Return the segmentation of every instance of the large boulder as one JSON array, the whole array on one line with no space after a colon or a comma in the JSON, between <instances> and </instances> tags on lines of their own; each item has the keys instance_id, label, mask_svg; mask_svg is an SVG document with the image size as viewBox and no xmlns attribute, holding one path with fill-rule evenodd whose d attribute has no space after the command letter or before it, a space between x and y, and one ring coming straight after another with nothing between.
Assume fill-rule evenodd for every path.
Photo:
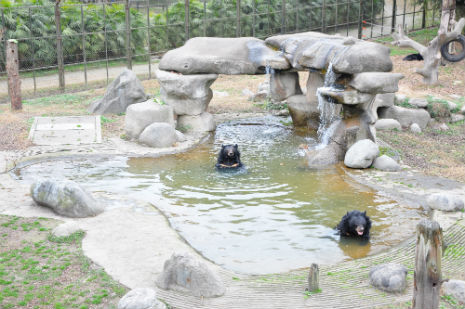
<instances>
[{"instance_id":1,"label":"large boulder","mask_svg":"<svg viewBox=\"0 0 465 309\"><path fill-rule=\"evenodd\" d=\"M166 123L153 123L145 128L138 138L139 142L149 146L158 148L171 147L174 143L178 141L176 131L173 125Z\"/></svg>"},{"instance_id":2,"label":"large boulder","mask_svg":"<svg viewBox=\"0 0 465 309\"><path fill-rule=\"evenodd\" d=\"M377 130L399 130L399 132L402 128L401 125L397 120L393 119L378 119L375 124L376 131Z\"/></svg>"},{"instance_id":3,"label":"large boulder","mask_svg":"<svg viewBox=\"0 0 465 309\"><path fill-rule=\"evenodd\" d=\"M272 49L265 45L264 41L251 37L231 38L201 37L197 37L189 40L181 47L168 51L162 58L159 64L159 69L167 71L175 71L184 74L205 74L210 73L234 75L235 74L250 74L265 73L267 66L277 69L284 70L289 69L290 65L284 56L278 51Z\"/></svg>"},{"instance_id":4,"label":"large boulder","mask_svg":"<svg viewBox=\"0 0 465 309\"><path fill-rule=\"evenodd\" d=\"M353 144L348 150L345 155L344 159L344 163L347 167L354 168L367 168L371 166L374 160L379 154L379 148L377 144L372 141L368 139L363 139L365 140L360 140Z\"/></svg>"},{"instance_id":5,"label":"large boulder","mask_svg":"<svg viewBox=\"0 0 465 309\"><path fill-rule=\"evenodd\" d=\"M311 150L307 151L306 156L307 163L310 168L321 168L329 166L337 163L341 161L344 157L343 149L336 143L331 143L323 148Z\"/></svg>"},{"instance_id":6,"label":"large boulder","mask_svg":"<svg viewBox=\"0 0 465 309\"><path fill-rule=\"evenodd\" d=\"M380 107L387 107L394 106L395 102L395 94L393 93L380 93L382 94L377 94L375 97L374 105L376 109Z\"/></svg>"},{"instance_id":7,"label":"large boulder","mask_svg":"<svg viewBox=\"0 0 465 309\"><path fill-rule=\"evenodd\" d=\"M156 291L151 288L137 288L132 290L123 296L118 303L118 309L166 309L167 307L166 305L158 300L156 296Z\"/></svg>"},{"instance_id":8,"label":"large boulder","mask_svg":"<svg viewBox=\"0 0 465 309\"><path fill-rule=\"evenodd\" d=\"M122 73L108 86L103 98L91 104L89 108L89 113L100 114L118 114L126 112L127 107L133 104L145 101L147 96L141 83L134 72L125 68Z\"/></svg>"},{"instance_id":9,"label":"large boulder","mask_svg":"<svg viewBox=\"0 0 465 309\"><path fill-rule=\"evenodd\" d=\"M417 123L421 129L425 129L429 122L431 118L429 114L426 110L422 109L411 109L398 106L393 106L385 108L380 108L378 111L378 117L385 119L396 119L400 123L403 128L409 128L413 123Z\"/></svg>"},{"instance_id":10,"label":"large boulder","mask_svg":"<svg viewBox=\"0 0 465 309\"><path fill-rule=\"evenodd\" d=\"M428 196L426 202L429 207L433 209L444 211L459 211L464 209L464 199L459 196L453 194L443 193L436 193Z\"/></svg>"},{"instance_id":11,"label":"large boulder","mask_svg":"<svg viewBox=\"0 0 465 309\"><path fill-rule=\"evenodd\" d=\"M173 254L170 259L165 262L163 271L158 278L156 283L159 288L167 290L172 290L186 292L199 297L217 297L223 295L225 292L225 288L221 278L204 263L197 260L190 254L185 253L183 254Z\"/></svg>"},{"instance_id":12,"label":"large boulder","mask_svg":"<svg viewBox=\"0 0 465 309\"><path fill-rule=\"evenodd\" d=\"M458 303L458 304L465 305L465 281L461 280L456 280L452 279L442 283L441 288L444 295L450 296L454 298Z\"/></svg>"},{"instance_id":13,"label":"large boulder","mask_svg":"<svg viewBox=\"0 0 465 309\"><path fill-rule=\"evenodd\" d=\"M336 72L352 74L369 71L372 72L388 72L392 70L392 63L389 56L389 48L377 43L368 42L349 37L349 38L324 34L317 32L306 32L302 33L273 36L266 39L265 43L277 50L281 50L294 68L301 70L306 68L310 68L322 70L327 68L330 62L333 63L333 68Z\"/></svg>"},{"instance_id":14,"label":"large boulder","mask_svg":"<svg viewBox=\"0 0 465 309\"><path fill-rule=\"evenodd\" d=\"M31 195L34 201L38 204L52 209L53 211L62 216L78 218L95 216L103 212L103 207L87 192L79 185L76 182L68 181L38 180L31 185Z\"/></svg>"},{"instance_id":15,"label":"large boulder","mask_svg":"<svg viewBox=\"0 0 465 309\"><path fill-rule=\"evenodd\" d=\"M362 73L355 74L353 79L349 83L350 86L361 92L368 93L392 93L398 91L398 81L404 77L402 74L398 73L374 72L364 72Z\"/></svg>"},{"instance_id":16,"label":"large boulder","mask_svg":"<svg viewBox=\"0 0 465 309\"><path fill-rule=\"evenodd\" d=\"M161 87L160 93L161 95L161 99L167 104L173 107L174 111L177 115L199 115L203 112L205 112L213 95L212 91L210 87L214 81L218 78L218 74L208 74L186 75L159 70L157 70L156 75Z\"/></svg>"},{"instance_id":17,"label":"large boulder","mask_svg":"<svg viewBox=\"0 0 465 309\"><path fill-rule=\"evenodd\" d=\"M398 293L403 291L406 287L406 283L407 269L403 265L391 263L374 266L376 267L371 268L369 276L370 276L370 284L379 289L387 292L394 293Z\"/></svg>"},{"instance_id":18,"label":"large boulder","mask_svg":"<svg viewBox=\"0 0 465 309\"><path fill-rule=\"evenodd\" d=\"M282 101L293 95L297 95L302 94L302 91L299 84L299 77L297 72L276 71L271 74L270 85L270 90L271 98L275 101Z\"/></svg>"},{"instance_id":19,"label":"large boulder","mask_svg":"<svg viewBox=\"0 0 465 309\"><path fill-rule=\"evenodd\" d=\"M182 131L205 132L210 132L215 130L216 124L212 115L207 112L202 113L202 114L195 116L184 115L178 116L177 127L178 130Z\"/></svg>"},{"instance_id":20,"label":"large boulder","mask_svg":"<svg viewBox=\"0 0 465 309\"><path fill-rule=\"evenodd\" d=\"M318 129L319 123L319 117L320 113L318 109L317 105L307 101L307 97L304 95L295 95L288 98L287 101L288 109L295 127L309 127L313 129Z\"/></svg>"},{"instance_id":21,"label":"large boulder","mask_svg":"<svg viewBox=\"0 0 465 309\"><path fill-rule=\"evenodd\" d=\"M132 105L128 107L125 118L125 123L124 128L127 136L132 139L137 139L144 129L149 125L153 123L166 123L174 126L174 115L172 106L158 104L152 99L151 99L144 102Z\"/></svg>"}]
</instances>

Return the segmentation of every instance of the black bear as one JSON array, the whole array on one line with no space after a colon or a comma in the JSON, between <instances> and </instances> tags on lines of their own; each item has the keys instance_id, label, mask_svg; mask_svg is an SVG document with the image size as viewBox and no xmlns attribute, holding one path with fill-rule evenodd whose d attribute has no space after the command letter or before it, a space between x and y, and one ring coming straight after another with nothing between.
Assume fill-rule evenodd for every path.
<instances>
[{"instance_id":1,"label":"black bear","mask_svg":"<svg viewBox=\"0 0 465 309\"><path fill-rule=\"evenodd\" d=\"M417 53L415 54L410 54L403 58L403 61L420 61L424 60L424 59L421 54Z\"/></svg>"},{"instance_id":2,"label":"black bear","mask_svg":"<svg viewBox=\"0 0 465 309\"><path fill-rule=\"evenodd\" d=\"M234 145L222 145L219 153L218 156L217 164L215 166L219 169L234 168L238 168L242 167L242 164L240 160L240 153L238 149L238 145L236 144Z\"/></svg>"},{"instance_id":3,"label":"black bear","mask_svg":"<svg viewBox=\"0 0 465 309\"><path fill-rule=\"evenodd\" d=\"M369 231L371 227L371 222L370 218L366 214L366 210L365 212L361 212L357 210L353 210L345 214L336 228L341 236L358 237L369 238Z\"/></svg>"}]
</instances>

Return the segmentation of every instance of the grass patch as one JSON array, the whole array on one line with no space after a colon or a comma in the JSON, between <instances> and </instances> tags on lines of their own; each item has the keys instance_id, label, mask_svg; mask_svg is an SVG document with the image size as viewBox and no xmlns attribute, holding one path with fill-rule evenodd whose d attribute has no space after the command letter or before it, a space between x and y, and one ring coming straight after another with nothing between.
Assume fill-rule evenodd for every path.
<instances>
[{"instance_id":1,"label":"grass patch","mask_svg":"<svg viewBox=\"0 0 465 309\"><path fill-rule=\"evenodd\" d=\"M49 235L49 230L60 223L52 219L30 218L23 218L7 216L0 216L0 235L6 235L0 243L0 308L33 308L37 309L84 308L116 308L120 297L126 293L127 289L115 281L100 268L83 255L81 244L84 232L77 232L67 237L54 237Z\"/></svg>"}]
</instances>

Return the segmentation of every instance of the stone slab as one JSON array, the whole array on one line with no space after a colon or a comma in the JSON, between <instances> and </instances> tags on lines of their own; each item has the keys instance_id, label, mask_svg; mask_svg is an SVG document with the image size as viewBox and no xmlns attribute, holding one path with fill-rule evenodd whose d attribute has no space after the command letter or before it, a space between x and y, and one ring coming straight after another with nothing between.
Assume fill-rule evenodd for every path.
<instances>
[{"instance_id":1,"label":"stone slab","mask_svg":"<svg viewBox=\"0 0 465 309\"><path fill-rule=\"evenodd\" d=\"M34 121L29 134L29 138L35 145L70 145L85 144L102 143L100 116L66 116L64 117L35 117Z\"/></svg>"}]
</instances>

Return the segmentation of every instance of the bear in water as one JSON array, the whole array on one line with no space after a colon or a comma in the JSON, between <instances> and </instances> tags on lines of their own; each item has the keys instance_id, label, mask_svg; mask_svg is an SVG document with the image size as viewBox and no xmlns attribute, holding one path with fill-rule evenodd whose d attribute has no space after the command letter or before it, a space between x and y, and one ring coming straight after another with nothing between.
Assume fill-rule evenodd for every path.
<instances>
[{"instance_id":1,"label":"bear in water","mask_svg":"<svg viewBox=\"0 0 465 309\"><path fill-rule=\"evenodd\" d=\"M219 153L217 162L215 166L219 169L238 168L242 167L242 164L240 160L240 153L238 149L238 145L236 144L234 145L222 145Z\"/></svg>"},{"instance_id":2,"label":"bear in water","mask_svg":"<svg viewBox=\"0 0 465 309\"><path fill-rule=\"evenodd\" d=\"M357 210L353 210L345 214L336 228L341 236L356 237L369 238L369 231L371 227L371 222L370 218L366 214L366 210L365 212L361 212Z\"/></svg>"}]
</instances>

